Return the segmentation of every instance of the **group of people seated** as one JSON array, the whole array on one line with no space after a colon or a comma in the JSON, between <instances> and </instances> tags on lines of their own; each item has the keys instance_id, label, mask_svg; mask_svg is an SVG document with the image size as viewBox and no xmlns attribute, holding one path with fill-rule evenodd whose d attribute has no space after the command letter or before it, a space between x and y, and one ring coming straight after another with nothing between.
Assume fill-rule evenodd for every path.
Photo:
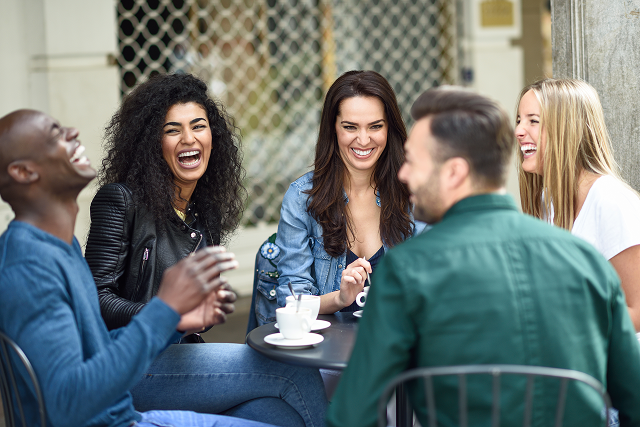
<instances>
[{"instance_id":1,"label":"group of people seated","mask_svg":"<svg viewBox=\"0 0 640 428\"><path fill-rule=\"evenodd\" d=\"M372 283L349 365L341 374L271 361L243 344L206 344L198 334L225 320L237 297L222 274L237 267L237 260L223 246L238 226L245 201L240 132L222 104L208 96L206 83L189 74L156 75L127 94L105 130L105 157L97 173L85 156L75 128L65 127L41 111L19 110L0 118L0 194L16 215L0 238L0 329L17 342L30 360L42 386L49 425L226 426L360 426L377 424L376 404L391 378L410 368L470 364L519 364L573 369L589 374L604 384L623 424L640 424L640 347L635 335L640 328L640 227L635 220L640 212L640 196L619 176L597 93L586 81L547 78L524 88L518 98L515 130L505 111L493 100L460 87L431 88L418 96L410 111L415 122L408 136L393 89L384 77L373 71L349 71L338 78L324 96L313 169L293 182L284 196L274 248L280 253L270 298L258 293L254 316L259 324L275 321L275 311L290 293L321 295L320 314L361 310L354 302L368 280ZM91 224L84 253L73 235L80 191L97 176L100 187L91 205ZM602 420L601 409L581 390L567 404L567 424L591 425ZM450 378L434 385L441 405L437 422L457 426L454 383ZM514 150L518 158L521 211L504 189ZM546 425L555 417L555 401L550 398L534 410L534 424ZM503 404L508 410L502 423L517 425L522 419L522 406L514 397ZM35 396L23 377L18 382L28 418L35 417ZM416 403L416 415L426 424L426 410ZM482 415L473 413L469 423L487 424Z\"/></svg>"}]
</instances>

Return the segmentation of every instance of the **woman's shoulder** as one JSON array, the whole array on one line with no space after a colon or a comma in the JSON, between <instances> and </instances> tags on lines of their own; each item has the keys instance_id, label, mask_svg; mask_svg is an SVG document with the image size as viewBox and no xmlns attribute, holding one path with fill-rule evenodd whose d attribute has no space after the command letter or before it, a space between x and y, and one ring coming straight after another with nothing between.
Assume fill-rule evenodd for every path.
<instances>
[{"instance_id":1,"label":"woman's shoulder","mask_svg":"<svg viewBox=\"0 0 640 428\"><path fill-rule=\"evenodd\" d=\"M300 191L304 191L308 190L312 188L313 172L314 171L309 171L297 179L293 182L292 182L290 187L294 187Z\"/></svg>"},{"instance_id":2,"label":"woman's shoulder","mask_svg":"<svg viewBox=\"0 0 640 428\"><path fill-rule=\"evenodd\" d=\"M291 183L283 198L283 209L293 210L297 211L305 209L309 200L309 194L307 193L312 187L313 172L308 172Z\"/></svg>"},{"instance_id":3,"label":"woman's shoulder","mask_svg":"<svg viewBox=\"0 0 640 428\"><path fill-rule=\"evenodd\" d=\"M628 185L614 176L604 175L596 180L592 186L587 197L589 203L600 206L608 207L622 205L628 205L640 208L640 196Z\"/></svg>"},{"instance_id":4,"label":"woman's shoulder","mask_svg":"<svg viewBox=\"0 0 640 428\"><path fill-rule=\"evenodd\" d=\"M122 183L108 183L101 187L97 192L92 202L92 207L94 206L98 207L104 205L117 205L127 207L133 205L133 195L129 187Z\"/></svg>"}]
</instances>

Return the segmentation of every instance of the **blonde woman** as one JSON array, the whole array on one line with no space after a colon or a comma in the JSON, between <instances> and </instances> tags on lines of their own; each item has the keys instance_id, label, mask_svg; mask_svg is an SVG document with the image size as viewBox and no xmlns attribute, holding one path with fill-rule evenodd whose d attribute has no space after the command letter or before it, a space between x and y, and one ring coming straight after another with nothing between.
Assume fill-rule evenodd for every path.
<instances>
[{"instance_id":1,"label":"blonde woman","mask_svg":"<svg viewBox=\"0 0 640 428\"><path fill-rule=\"evenodd\" d=\"M519 185L523 211L563 228L591 243L613 265L620 277L630 315L636 330L640 329L640 197L620 177L613 155L600 101L595 89L585 82L571 79L544 79L524 88L519 95L515 135L520 145Z\"/></svg>"}]
</instances>

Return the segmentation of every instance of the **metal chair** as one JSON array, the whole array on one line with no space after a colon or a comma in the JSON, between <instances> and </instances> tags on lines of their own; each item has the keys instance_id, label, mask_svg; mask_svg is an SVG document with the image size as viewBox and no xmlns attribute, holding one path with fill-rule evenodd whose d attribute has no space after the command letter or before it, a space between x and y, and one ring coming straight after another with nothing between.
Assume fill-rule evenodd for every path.
<instances>
[{"instance_id":1,"label":"metal chair","mask_svg":"<svg viewBox=\"0 0 640 428\"><path fill-rule=\"evenodd\" d=\"M18 390L15 376L10 357L11 354L15 355L24 367L30 379L34 394L37 401L40 421L41 426L46 426L46 415L44 401L38 380L31 364L21 348L10 338L2 332L0 332L0 390L4 412L6 426L16 426L17 421L15 412L17 411L19 415L19 420L25 427L28 423L24 412L22 402Z\"/></svg>"},{"instance_id":2,"label":"metal chair","mask_svg":"<svg viewBox=\"0 0 640 428\"><path fill-rule=\"evenodd\" d=\"M534 382L537 377L555 378L559 379L558 396L555 417L555 426L561 426L564 414L567 395L567 387L570 380L584 384L596 391L602 399L605 411L604 418L608 427L608 419L611 402L609 396L599 381L587 374L573 370L520 365L461 365L412 369L397 376L386 387L378 403L378 426L387 426L386 406L392 393L399 390L407 394L407 382L414 380L423 379L427 414L429 426L437 426L437 420L436 397L432 381L433 377L454 375L458 377L458 413L460 426L468 426L468 408L467 375L492 375L492 397L491 414L492 426L500 426L500 396L501 374L520 375L526 377L526 389L524 393L524 411L523 426L531 426ZM405 416L404 421L412 421L412 414L411 409L407 408L409 413Z\"/></svg>"}]
</instances>

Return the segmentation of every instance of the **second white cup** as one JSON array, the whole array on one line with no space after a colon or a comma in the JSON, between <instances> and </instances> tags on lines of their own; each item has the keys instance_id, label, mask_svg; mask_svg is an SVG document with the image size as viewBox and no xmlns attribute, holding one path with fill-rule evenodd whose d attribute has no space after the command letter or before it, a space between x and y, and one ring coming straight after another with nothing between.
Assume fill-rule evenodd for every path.
<instances>
[{"instance_id":1,"label":"second white cup","mask_svg":"<svg viewBox=\"0 0 640 428\"><path fill-rule=\"evenodd\" d=\"M305 307L300 307L297 312L295 307L276 308L276 317L280 333L284 336L285 339L295 340L303 338L305 334L310 332L312 322L310 309Z\"/></svg>"},{"instance_id":2,"label":"second white cup","mask_svg":"<svg viewBox=\"0 0 640 428\"><path fill-rule=\"evenodd\" d=\"M314 295L303 295L300 303L300 307L305 307L311 309L311 320L312 322L316 320L319 313L321 297ZM297 304L297 300L295 300L293 296L286 296L286 306L295 308Z\"/></svg>"}]
</instances>

